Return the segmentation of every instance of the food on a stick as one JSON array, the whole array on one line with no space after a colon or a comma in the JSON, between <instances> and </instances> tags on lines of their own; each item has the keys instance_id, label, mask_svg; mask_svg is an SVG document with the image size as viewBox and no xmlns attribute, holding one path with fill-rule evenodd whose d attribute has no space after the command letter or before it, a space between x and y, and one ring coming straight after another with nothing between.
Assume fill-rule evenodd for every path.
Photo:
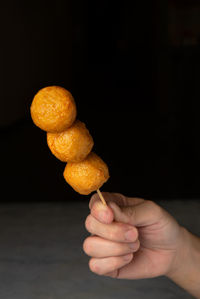
<instances>
[{"instance_id":1,"label":"food on a stick","mask_svg":"<svg viewBox=\"0 0 200 299\"><path fill-rule=\"evenodd\" d=\"M53 155L54 155L60 160L67 163L63 174L66 181L74 190L81 194L87 195L94 191L97 191L103 203L106 204L99 189L109 178L109 171L106 164L98 155L93 152L91 152L94 144L93 139L84 123L79 120L76 120L77 114L76 104L72 95L70 92L63 88L58 86L51 86L40 89L35 96L31 105L31 117L36 126L47 132L47 143Z\"/></svg>"},{"instance_id":2,"label":"food on a stick","mask_svg":"<svg viewBox=\"0 0 200 299\"><path fill-rule=\"evenodd\" d=\"M85 159L92 149L94 144L93 139L88 130L83 122L76 120L68 129L62 132L58 133L53 133L47 132L47 142L52 154L56 156L60 160L64 162L79 162Z\"/></svg>"},{"instance_id":3,"label":"food on a stick","mask_svg":"<svg viewBox=\"0 0 200 299\"><path fill-rule=\"evenodd\" d=\"M74 99L71 93L65 89L61 87L57 86L50 86L41 89L35 96L31 105L31 115L32 119L36 126L43 130L47 132L61 132L65 130L71 126L76 118L77 113L76 106Z\"/></svg>"},{"instance_id":4,"label":"food on a stick","mask_svg":"<svg viewBox=\"0 0 200 299\"><path fill-rule=\"evenodd\" d=\"M64 177L68 184L71 185L74 190L81 194L86 195L90 194L91 192L95 191L101 187L108 179L109 177L109 173L108 168L105 162L96 154L92 152L87 156L87 158L80 162L76 163L68 162L65 168L64 173Z\"/></svg>"}]
</instances>

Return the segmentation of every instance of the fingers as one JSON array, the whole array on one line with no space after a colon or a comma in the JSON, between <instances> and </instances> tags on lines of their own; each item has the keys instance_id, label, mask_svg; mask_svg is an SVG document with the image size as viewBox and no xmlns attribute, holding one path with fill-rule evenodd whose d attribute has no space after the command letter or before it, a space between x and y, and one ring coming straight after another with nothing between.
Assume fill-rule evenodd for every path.
<instances>
[{"instance_id":1,"label":"fingers","mask_svg":"<svg viewBox=\"0 0 200 299\"><path fill-rule=\"evenodd\" d=\"M136 228L132 226L128 225L124 223L113 222L109 224L105 224L100 222L97 220L91 215L89 215L86 219L85 226L88 231L89 232L94 235L97 235L107 240L119 242L134 242L137 240L138 236L138 232Z\"/></svg>"},{"instance_id":2,"label":"fingers","mask_svg":"<svg viewBox=\"0 0 200 299\"><path fill-rule=\"evenodd\" d=\"M99 275L104 275L111 272L113 276L115 271L115 274L118 270L119 269L128 264L132 261L133 257L133 253L123 256L116 257L98 258L94 258L90 259L89 266L91 271Z\"/></svg>"},{"instance_id":3,"label":"fingers","mask_svg":"<svg viewBox=\"0 0 200 299\"><path fill-rule=\"evenodd\" d=\"M97 193L92 196L90 201L89 206L91 210L91 214L98 220L103 223L110 223L112 222L114 218L114 214L111 207L109 206L112 201L113 203L113 201L119 206L135 205L140 203L144 201L143 199L137 198L129 198L124 196L124 195L117 193L109 193L104 192L102 193L107 203L107 206L103 205Z\"/></svg>"},{"instance_id":4,"label":"fingers","mask_svg":"<svg viewBox=\"0 0 200 299\"><path fill-rule=\"evenodd\" d=\"M107 203L111 201L113 201L119 206L124 206L135 205L140 203L144 201L145 200L141 198L137 198L127 197L119 193L102 192L102 194L104 198ZM96 193L94 194L93 194L90 200L89 204L89 208L91 209L94 203L100 201L99 195Z\"/></svg>"},{"instance_id":5,"label":"fingers","mask_svg":"<svg viewBox=\"0 0 200 299\"><path fill-rule=\"evenodd\" d=\"M95 201L91 210L91 215L97 219L99 221L103 223L108 224L112 222L114 218L114 214L111 208L107 205L108 206L103 205L101 201L98 199L96 202Z\"/></svg>"},{"instance_id":6,"label":"fingers","mask_svg":"<svg viewBox=\"0 0 200 299\"><path fill-rule=\"evenodd\" d=\"M134 241L136 242L128 243L120 243L111 241L95 236L91 236L86 239L85 240L83 244L83 249L86 254L92 257L99 258L103 258L115 256L121 256L126 255L130 253L136 252L139 248L140 244L139 245L139 240Z\"/></svg>"},{"instance_id":7,"label":"fingers","mask_svg":"<svg viewBox=\"0 0 200 299\"><path fill-rule=\"evenodd\" d=\"M111 223L113 220L115 216L113 212L111 203L113 202L119 206L120 207L132 206L137 205L143 202L144 202L144 200L140 198L130 198L118 193L112 193L104 192L102 193L107 203L107 206L103 205L97 193L92 196L90 201L89 206L91 210L91 214L98 220L103 223Z\"/></svg>"},{"instance_id":8,"label":"fingers","mask_svg":"<svg viewBox=\"0 0 200 299\"><path fill-rule=\"evenodd\" d=\"M160 206L153 202L149 200L145 200L137 198L127 198L120 194L110 193L103 193L103 194L107 200L107 206L104 206L100 201L95 194L91 199L90 205L91 207L91 214L94 218L103 223L110 223L114 220L120 222L126 223L135 226L144 226L151 225L159 221L163 216L164 211ZM133 203L130 205L122 205L122 202L127 203Z\"/></svg>"},{"instance_id":9,"label":"fingers","mask_svg":"<svg viewBox=\"0 0 200 299\"><path fill-rule=\"evenodd\" d=\"M115 202L110 202L109 205L112 209L114 216L115 221L126 223L130 225L137 226L137 227L144 226L149 226L159 222L160 221L164 214L163 209L152 201L146 200L134 206L121 207L117 206Z\"/></svg>"}]
</instances>

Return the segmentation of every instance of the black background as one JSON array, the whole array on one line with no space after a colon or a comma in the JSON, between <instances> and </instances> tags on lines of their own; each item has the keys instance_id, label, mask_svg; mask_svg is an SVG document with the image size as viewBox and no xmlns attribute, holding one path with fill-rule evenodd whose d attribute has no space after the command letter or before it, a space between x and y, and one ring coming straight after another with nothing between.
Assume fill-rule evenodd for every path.
<instances>
[{"instance_id":1,"label":"black background","mask_svg":"<svg viewBox=\"0 0 200 299\"><path fill-rule=\"evenodd\" d=\"M140 196L153 199L158 198L195 198L200 196L200 146L199 139L200 125L199 121L200 77L199 69L200 59L200 45L176 48L171 47L168 42L168 1L133 1L132 6L124 1L113 5L111 1L83 1L77 0L69 1L39 2L35 1L17 2L12 0L1 3L0 18L1 46L0 50L1 68L1 100L4 121L1 126L1 201L27 200L26 201L85 199L89 198L77 194L65 182L62 175L65 165L52 156L46 144L46 134L34 126L30 118L29 108L34 95L40 88L50 85L60 85L72 92L77 104L79 119L85 122L95 141L94 149L109 166L110 180L102 187L102 191L120 192L130 196Z\"/></svg>"}]
</instances>

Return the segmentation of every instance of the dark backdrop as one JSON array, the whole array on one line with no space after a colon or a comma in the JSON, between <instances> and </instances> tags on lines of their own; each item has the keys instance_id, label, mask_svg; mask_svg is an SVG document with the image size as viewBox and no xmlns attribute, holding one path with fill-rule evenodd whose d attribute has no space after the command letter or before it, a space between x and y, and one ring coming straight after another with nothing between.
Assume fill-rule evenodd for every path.
<instances>
[{"instance_id":1,"label":"dark backdrop","mask_svg":"<svg viewBox=\"0 0 200 299\"><path fill-rule=\"evenodd\" d=\"M71 91L76 100L79 119L85 122L95 141L94 149L108 165L110 170L110 179L101 189L107 191L120 192L130 196L141 196L147 198L192 198L200 196L200 177L199 132L200 128L198 104L200 95L199 80L200 53L198 23L193 24L193 36L190 28L186 28L180 11L192 9L193 13L198 13L198 1L175 1L171 7L171 1L133 1L132 5L125 2L113 4L106 0L99 1L61 0L50 2L25 1L17 2L13 0L1 4L0 16L1 46L0 50L1 68L1 94L0 103L1 145L0 149L1 161L1 201L26 200L51 200L89 199L75 193L65 182L62 175L65 165L50 154L46 144L46 134L34 126L30 118L29 108L34 95L40 88L50 85L60 85Z\"/></svg>"}]
</instances>

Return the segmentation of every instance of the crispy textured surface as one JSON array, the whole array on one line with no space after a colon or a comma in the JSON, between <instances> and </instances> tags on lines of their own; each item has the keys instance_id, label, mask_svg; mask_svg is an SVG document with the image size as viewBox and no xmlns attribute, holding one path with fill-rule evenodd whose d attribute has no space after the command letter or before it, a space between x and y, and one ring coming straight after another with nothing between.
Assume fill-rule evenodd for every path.
<instances>
[{"instance_id":1,"label":"crispy textured surface","mask_svg":"<svg viewBox=\"0 0 200 299\"><path fill-rule=\"evenodd\" d=\"M79 162L85 159L92 149L94 144L93 139L86 127L84 123L78 120L76 120L72 126L63 132L59 133L47 133L47 142L52 154L56 156L60 160L64 162Z\"/></svg>"},{"instance_id":2,"label":"crispy textured surface","mask_svg":"<svg viewBox=\"0 0 200 299\"><path fill-rule=\"evenodd\" d=\"M66 166L63 174L65 179L70 186L76 191L81 194L86 195L87 195L101 187L109 178L109 173L108 168L105 162L97 155L93 152L91 152L87 157L86 159L78 163L73 163L69 162Z\"/></svg>"},{"instance_id":3,"label":"crispy textured surface","mask_svg":"<svg viewBox=\"0 0 200 299\"><path fill-rule=\"evenodd\" d=\"M37 126L43 130L49 132L61 132L65 130L72 125L77 115L76 106L74 99L70 92L63 88L58 86L50 86L42 89L38 91L38 92L35 96L31 105L31 115L32 119L36 126Z\"/></svg>"}]
</instances>

